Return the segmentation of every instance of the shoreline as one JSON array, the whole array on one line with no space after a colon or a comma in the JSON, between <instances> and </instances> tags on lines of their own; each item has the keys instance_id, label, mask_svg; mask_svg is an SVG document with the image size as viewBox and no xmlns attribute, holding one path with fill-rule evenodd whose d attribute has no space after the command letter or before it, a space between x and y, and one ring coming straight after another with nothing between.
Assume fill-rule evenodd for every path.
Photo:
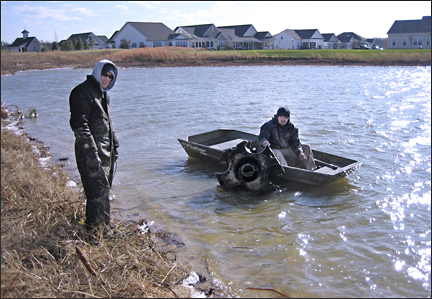
<instances>
[{"instance_id":1,"label":"shoreline","mask_svg":"<svg viewBox=\"0 0 432 299\"><path fill-rule=\"evenodd\" d=\"M185 48L140 48L124 50L114 49L73 51L69 52L62 52L58 51L43 53L28 52L24 53L2 52L1 57L1 75L9 75L21 71L40 70L62 68L93 68L96 63L103 58L111 60L120 68L146 68L169 67L219 67L242 66L337 66L341 67L352 66L378 66L382 67L391 66L431 66L431 54L429 49L415 50L386 50L382 51L368 50L291 50L281 50L271 51L267 50L233 51L208 51Z\"/></svg>"},{"instance_id":2,"label":"shoreline","mask_svg":"<svg viewBox=\"0 0 432 299\"><path fill-rule=\"evenodd\" d=\"M115 62L116 66L120 69L158 68L191 67L237 67L260 66L317 66L326 67L324 66L343 67L362 67L360 66L369 67L431 67L431 62L420 62L416 63L410 62L403 63L397 62L384 62L376 63L354 62L340 62L330 61L324 62L304 60L299 60L297 61L266 61L234 62L218 62L196 63L172 63L168 62L150 63L133 63ZM87 68L92 69L92 66L86 65L81 66L73 65L56 66L32 67L21 69L6 71L2 71L1 76L13 75L20 72L31 71L72 68L75 69L83 69Z\"/></svg>"},{"instance_id":3,"label":"shoreline","mask_svg":"<svg viewBox=\"0 0 432 299\"><path fill-rule=\"evenodd\" d=\"M81 183L70 178L49 152L49 146L27 134L20 114L12 112L2 101L1 109L2 153L2 190L1 195L2 215L2 297L55 297L59 295L66 297L72 296L77 291L87 293L89 284L93 285L93 297L143 297L154 296L164 298L172 297L185 298L204 296L210 292L220 295L226 292L213 284L210 278L203 281L195 279L198 275L190 261L172 260L172 255L175 251L178 242L172 234L160 227L154 228L151 222L141 218L140 222L119 220L112 215L108 231L103 227L90 234L84 230L85 202ZM122 267L118 268L124 261L120 258L127 252L136 263L125 277L118 278L122 273ZM49 284L39 284L41 278L48 281L61 279L60 288L52 289ZM79 248L90 264L90 268L80 263L79 259L73 257L81 254L74 248ZM134 275L147 287L138 293L134 289ZM88 278L88 282L84 283L77 281L77 274ZM94 276L104 283L100 286L97 279L91 279L92 271ZM210 273L199 273L201 277L210 277ZM111 284L108 291L103 287L107 282ZM48 273L56 273L69 278L57 276ZM113 265L108 261L118 259ZM142 260L142 254L150 258ZM21 272L20 279L14 281ZM146 275L150 268L152 274ZM18 275L15 268L19 265ZM18 177L24 173L25 178ZM148 269L142 273L142 268ZM37 218L43 218L42 222Z\"/></svg>"}]
</instances>

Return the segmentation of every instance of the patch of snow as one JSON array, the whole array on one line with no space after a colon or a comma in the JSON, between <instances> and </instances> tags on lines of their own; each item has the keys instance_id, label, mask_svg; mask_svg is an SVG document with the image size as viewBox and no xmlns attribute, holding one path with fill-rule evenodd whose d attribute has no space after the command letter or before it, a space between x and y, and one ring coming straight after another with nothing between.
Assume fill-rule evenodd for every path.
<instances>
[{"instance_id":1,"label":"patch of snow","mask_svg":"<svg viewBox=\"0 0 432 299\"><path fill-rule=\"evenodd\" d=\"M72 180L68 180L67 182L67 186L70 187L76 187L77 185L77 183L76 182Z\"/></svg>"},{"instance_id":2,"label":"patch of snow","mask_svg":"<svg viewBox=\"0 0 432 299\"><path fill-rule=\"evenodd\" d=\"M199 276L195 273L197 272L192 271L189 277L185 279L182 283L182 286L190 289L191 294L191 298L207 298L207 297L204 292L200 292L196 291L194 287L192 286L199 282Z\"/></svg>"},{"instance_id":3,"label":"patch of snow","mask_svg":"<svg viewBox=\"0 0 432 299\"><path fill-rule=\"evenodd\" d=\"M142 234L144 234L148 233L150 226L152 226L154 223L154 221L152 221L148 223L144 222L142 225L138 225L137 228L137 229L141 231Z\"/></svg>"}]
</instances>

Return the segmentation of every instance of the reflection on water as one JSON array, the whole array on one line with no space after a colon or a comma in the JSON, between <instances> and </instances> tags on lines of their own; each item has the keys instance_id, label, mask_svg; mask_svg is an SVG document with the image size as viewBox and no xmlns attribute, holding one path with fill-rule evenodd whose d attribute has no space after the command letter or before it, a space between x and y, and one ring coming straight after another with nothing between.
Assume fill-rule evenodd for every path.
<instances>
[{"instance_id":1,"label":"reflection on water","mask_svg":"<svg viewBox=\"0 0 432 299\"><path fill-rule=\"evenodd\" d=\"M116 198L113 204L113 216L126 220L148 219L155 222L155 226L177 234L185 246L176 249L181 259L192 261L196 269L212 279L213 283L242 297L274 295L247 291L247 287L273 288L292 297L430 297L431 249L431 78L430 67L232 67L214 68L189 68L121 69L116 87L111 91L111 107L116 134L120 142L118 166L113 188ZM244 192L227 192L218 187L215 173L226 169L189 158L176 139L220 128L231 128L257 134L261 125L273 116L280 105L289 105L293 123L299 128L301 140L316 149L363 162L362 166L348 177L322 188L287 183L279 186L281 190L258 197ZM68 124L69 115L68 98L71 89L85 78L90 70L62 69L20 73L2 78L2 101L8 105L16 104L26 111L29 106L36 107L39 118L26 121L26 130L33 136L47 143L56 158L69 157L68 172L77 179L73 148L73 135Z\"/></svg>"}]
</instances>

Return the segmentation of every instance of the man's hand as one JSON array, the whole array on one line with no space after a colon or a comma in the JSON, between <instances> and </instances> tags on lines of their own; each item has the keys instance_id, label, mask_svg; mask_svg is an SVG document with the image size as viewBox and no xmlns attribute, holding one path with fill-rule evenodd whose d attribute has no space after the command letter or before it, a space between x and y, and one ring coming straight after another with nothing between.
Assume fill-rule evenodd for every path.
<instances>
[{"instance_id":1,"label":"man's hand","mask_svg":"<svg viewBox=\"0 0 432 299\"><path fill-rule=\"evenodd\" d=\"M302 162L306 160L307 160L307 156L303 153L302 152L299 156L300 161L302 161Z\"/></svg>"},{"instance_id":2,"label":"man's hand","mask_svg":"<svg viewBox=\"0 0 432 299\"><path fill-rule=\"evenodd\" d=\"M264 148L271 145L270 144L268 141L264 141L262 144L262 148L263 146Z\"/></svg>"}]
</instances>

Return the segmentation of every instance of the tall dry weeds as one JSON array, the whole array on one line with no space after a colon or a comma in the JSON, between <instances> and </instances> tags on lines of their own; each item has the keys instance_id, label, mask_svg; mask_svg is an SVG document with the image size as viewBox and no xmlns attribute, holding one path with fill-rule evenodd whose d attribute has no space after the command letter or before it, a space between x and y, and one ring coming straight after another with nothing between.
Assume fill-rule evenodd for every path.
<instances>
[{"instance_id":1,"label":"tall dry weeds","mask_svg":"<svg viewBox=\"0 0 432 299\"><path fill-rule=\"evenodd\" d=\"M153 233L142 234L135 223L123 223L112 219L111 229L105 228L90 233L85 230L83 224L85 208L82 192L67 186L68 179L58 166L53 165L45 168L41 166L33 148L25 136L20 136L2 127L5 123L2 118L1 146L1 297L8 297L159 297L187 297L191 295L183 287L179 287L182 281L190 272L191 268L190 264L184 265L176 259L175 251L159 247L161 240ZM77 247L80 249L97 275L92 275L83 264L77 254Z\"/></svg>"}]
</instances>

